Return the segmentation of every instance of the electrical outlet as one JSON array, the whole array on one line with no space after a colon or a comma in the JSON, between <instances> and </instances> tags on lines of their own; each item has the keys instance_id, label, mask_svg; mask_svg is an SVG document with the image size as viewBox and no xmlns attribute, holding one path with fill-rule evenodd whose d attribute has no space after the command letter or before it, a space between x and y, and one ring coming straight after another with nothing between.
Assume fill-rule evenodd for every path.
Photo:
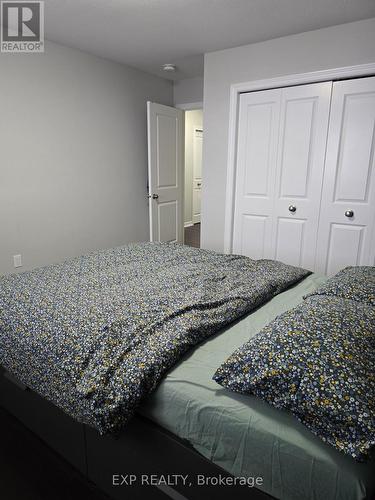
<instances>
[{"instance_id":1,"label":"electrical outlet","mask_svg":"<svg viewBox=\"0 0 375 500\"><path fill-rule=\"evenodd\" d=\"M14 266L15 268L22 267L22 255L18 254L13 256Z\"/></svg>"}]
</instances>

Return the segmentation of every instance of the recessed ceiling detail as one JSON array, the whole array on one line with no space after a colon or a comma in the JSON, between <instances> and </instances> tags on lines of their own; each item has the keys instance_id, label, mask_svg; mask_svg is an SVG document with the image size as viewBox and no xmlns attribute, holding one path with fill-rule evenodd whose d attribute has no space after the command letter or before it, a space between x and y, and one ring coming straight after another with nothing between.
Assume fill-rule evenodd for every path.
<instances>
[{"instance_id":1,"label":"recessed ceiling detail","mask_svg":"<svg viewBox=\"0 0 375 500\"><path fill-rule=\"evenodd\" d=\"M169 73L175 73L177 69L176 66L176 65L168 63L162 66L163 71Z\"/></svg>"}]
</instances>

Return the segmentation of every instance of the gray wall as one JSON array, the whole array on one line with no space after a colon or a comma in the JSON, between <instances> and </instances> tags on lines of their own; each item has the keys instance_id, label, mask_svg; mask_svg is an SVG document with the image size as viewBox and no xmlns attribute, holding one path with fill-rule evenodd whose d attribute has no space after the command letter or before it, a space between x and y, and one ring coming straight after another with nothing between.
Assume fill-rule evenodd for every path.
<instances>
[{"instance_id":1,"label":"gray wall","mask_svg":"<svg viewBox=\"0 0 375 500\"><path fill-rule=\"evenodd\" d=\"M375 62L375 19L367 20L281 38L227 50L205 54L204 97L204 120L203 169L202 224L201 240L202 247L219 251L223 251L225 198L228 146L229 102L230 84L285 75L366 63Z\"/></svg>"},{"instance_id":2,"label":"gray wall","mask_svg":"<svg viewBox=\"0 0 375 500\"><path fill-rule=\"evenodd\" d=\"M174 105L177 106L182 104L191 103L197 103L203 101L203 77L195 77L174 82Z\"/></svg>"},{"instance_id":3,"label":"gray wall","mask_svg":"<svg viewBox=\"0 0 375 500\"><path fill-rule=\"evenodd\" d=\"M20 271L51 263L95 249L148 239L148 210L146 197L147 157L146 101L150 100L169 105L173 104L173 84L166 80L62 46L47 42L45 54L32 55L4 54L0 55L0 262L0 274L14 272L12 255L21 253L25 265Z\"/></svg>"}]
</instances>

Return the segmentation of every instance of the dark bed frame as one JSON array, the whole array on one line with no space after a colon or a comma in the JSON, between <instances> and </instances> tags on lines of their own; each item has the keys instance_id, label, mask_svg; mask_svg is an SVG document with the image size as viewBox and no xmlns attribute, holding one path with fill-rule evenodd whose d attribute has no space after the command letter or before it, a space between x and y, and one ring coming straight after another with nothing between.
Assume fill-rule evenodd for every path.
<instances>
[{"instance_id":1,"label":"dark bed frame","mask_svg":"<svg viewBox=\"0 0 375 500\"><path fill-rule=\"evenodd\" d=\"M94 429L75 421L55 406L15 380L0 366L0 405L15 417L58 453L90 481L94 483L113 499L123 500L166 499L166 495L176 499L200 500L205 499L226 500L231 496L237 500L269 500L271 497L255 487L236 485L201 486L197 484L197 476L231 478L232 476L197 452L186 442L144 417L137 415L129 422L122 433L117 437L100 436ZM172 486L142 486L140 479L144 474L169 475L181 474L189 477L186 486L181 480ZM121 475L136 475L137 479L132 486L126 485L113 485L113 477L116 473L121 481Z\"/></svg>"}]
</instances>

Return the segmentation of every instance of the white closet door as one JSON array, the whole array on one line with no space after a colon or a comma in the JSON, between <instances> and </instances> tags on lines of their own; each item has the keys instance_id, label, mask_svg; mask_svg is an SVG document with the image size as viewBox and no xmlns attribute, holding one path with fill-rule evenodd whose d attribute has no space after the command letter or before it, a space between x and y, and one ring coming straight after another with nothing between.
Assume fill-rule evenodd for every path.
<instances>
[{"instance_id":1,"label":"white closet door","mask_svg":"<svg viewBox=\"0 0 375 500\"><path fill-rule=\"evenodd\" d=\"M238 142L235 207L233 237L233 252L257 259L271 257L272 221L272 215L275 180L275 170L280 110L280 89L244 94L240 96Z\"/></svg>"},{"instance_id":2,"label":"white closet door","mask_svg":"<svg viewBox=\"0 0 375 500\"><path fill-rule=\"evenodd\" d=\"M274 214L272 232L272 258L293 265L297 265L312 270L314 270L322 183L324 167L329 116L332 82L320 83L282 89L281 102L281 110L278 153L276 171L276 186L274 198Z\"/></svg>"},{"instance_id":3,"label":"white closet door","mask_svg":"<svg viewBox=\"0 0 375 500\"><path fill-rule=\"evenodd\" d=\"M375 174L374 169L375 133L375 77L347 81L335 82L333 86L331 113L325 173L320 218L317 258L317 271L330 275L348 265L374 265L375 249L374 221L375 215Z\"/></svg>"}]
</instances>

